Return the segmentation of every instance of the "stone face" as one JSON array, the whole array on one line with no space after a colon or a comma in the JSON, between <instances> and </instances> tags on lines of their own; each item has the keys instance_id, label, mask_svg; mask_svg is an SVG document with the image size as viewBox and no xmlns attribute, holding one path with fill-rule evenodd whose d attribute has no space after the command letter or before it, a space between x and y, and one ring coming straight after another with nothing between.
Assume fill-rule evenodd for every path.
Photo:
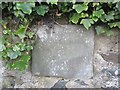
<instances>
[{"instance_id":1,"label":"stone face","mask_svg":"<svg viewBox=\"0 0 120 90\"><path fill-rule=\"evenodd\" d=\"M118 60L118 53L109 53L107 54L101 54L101 55L104 59L105 60L109 62L113 62L118 64L119 63Z\"/></svg>"},{"instance_id":2,"label":"stone face","mask_svg":"<svg viewBox=\"0 0 120 90\"><path fill-rule=\"evenodd\" d=\"M94 43L94 34L93 30L86 31L82 26L68 25L63 25L61 26L55 25L51 28L45 25L41 26L43 27L39 27L37 33L38 37L34 46L34 49L32 53L32 70L33 74L43 76L52 76L68 78L76 78L87 79L92 77L93 73L92 59L93 55Z\"/></svg>"},{"instance_id":3,"label":"stone face","mask_svg":"<svg viewBox=\"0 0 120 90\"><path fill-rule=\"evenodd\" d=\"M120 43L119 41L118 43L119 37L119 33L120 33L119 29L113 29L114 33L114 35L110 37L109 37L105 35L95 35L95 44L94 42L95 46L95 50L94 48L96 54L97 53L111 53L109 52L114 53L120 51L118 50L119 48L118 47Z\"/></svg>"}]
</instances>

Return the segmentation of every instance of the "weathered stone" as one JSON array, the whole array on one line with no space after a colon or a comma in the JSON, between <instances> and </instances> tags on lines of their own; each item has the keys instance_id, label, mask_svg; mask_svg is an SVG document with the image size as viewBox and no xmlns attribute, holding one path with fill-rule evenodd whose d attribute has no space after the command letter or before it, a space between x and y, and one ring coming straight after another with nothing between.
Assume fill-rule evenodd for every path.
<instances>
[{"instance_id":1,"label":"weathered stone","mask_svg":"<svg viewBox=\"0 0 120 90\"><path fill-rule=\"evenodd\" d=\"M67 88L81 88L81 85L79 85L79 84L73 81L68 82L66 85ZM83 87L82 88L83 88Z\"/></svg>"},{"instance_id":2,"label":"weathered stone","mask_svg":"<svg viewBox=\"0 0 120 90\"><path fill-rule=\"evenodd\" d=\"M75 80L75 82L81 85L89 85L87 84L83 81L79 79L77 80Z\"/></svg>"},{"instance_id":3,"label":"weathered stone","mask_svg":"<svg viewBox=\"0 0 120 90\"><path fill-rule=\"evenodd\" d=\"M116 76L120 76L120 69L119 69L114 72L114 73Z\"/></svg>"},{"instance_id":4,"label":"weathered stone","mask_svg":"<svg viewBox=\"0 0 120 90\"><path fill-rule=\"evenodd\" d=\"M0 58L0 89L2 89L3 76L4 70L6 68L4 68L2 60Z\"/></svg>"},{"instance_id":5,"label":"weathered stone","mask_svg":"<svg viewBox=\"0 0 120 90\"><path fill-rule=\"evenodd\" d=\"M109 62L117 63L117 64L120 63L120 62L118 62L118 55L120 54L116 53L110 53L106 54L101 54L101 55L104 59L105 60Z\"/></svg>"},{"instance_id":6,"label":"weathered stone","mask_svg":"<svg viewBox=\"0 0 120 90\"><path fill-rule=\"evenodd\" d=\"M4 79L2 83L2 88L13 88L15 85L15 78L13 77L4 77Z\"/></svg>"},{"instance_id":7,"label":"weathered stone","mask_svg":"<svg viewBox=\"0 0 120 90\"><path fill-rule=\"evenodd\" d=\"M62 88L63 90L67 90L66 86L65 86L67 82L68 81L60 80L56 83L55 84L51 89L51 90L55 90L57 88Z\"/></svg>"},{"instance_id":8,"label":"weathered stone","mask_svg":"<svg viewBox=\"0 0 120 90\"><path fill-rule=\"evenodd\" d=\"M87 79L92 77L93 75L93 70L92 61L93 57L94 41L94 33L92 29L88 31L84 30L86 29L81 26L73 25L63 25L61 26L55 25L51 28L45 25L41 26L43 27L39 27L38 32L37 30L38 37L36 42L34 46L34 49L32 53L32 71L35 75L46 76L54 76L68 78L76 78Z\"/></svg>"},{"instance_id":9,"label":"weathered stone","mask_svg":"<svg viewBox=\"0 0 120 90\"><path fill-rule=\"evenodd\" d=\"M3 63L1 55L0 56L0 90L2 89L3 77L4 69L5 71L4 63ZM2 41L2 36L0 32L0 44L1 46ZM0 24L0 29L1 29L1 25ZM0 46L0 48L1 48L3 47ZM0 50L1 53L1 49L0 49ZM1 31L1 30L0 30L0 31Z\"/></svg>"},{"instance_id":10,"label":"weathered stone","mask_svg":"<svg viewBox=\"0 0 120 90\"><path fill-rule=\"evenodd\" d=\"M120 42L118 42L118 38L119 34L118 32L120 32L119 29L115 29L113 30L114 32L114 36L109 37L105 35L95 35L95 50L94 48L95 52L99 53L97 52L102 53L114 52L118 52L118 46Z\"/></svg>"}]
</instances>

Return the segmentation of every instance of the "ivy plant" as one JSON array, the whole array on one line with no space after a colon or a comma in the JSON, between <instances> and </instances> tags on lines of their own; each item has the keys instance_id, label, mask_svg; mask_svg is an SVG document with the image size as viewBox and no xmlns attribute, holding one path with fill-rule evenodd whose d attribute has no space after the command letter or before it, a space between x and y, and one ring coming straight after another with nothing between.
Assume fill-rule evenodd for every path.
<instances>
[{"instance_id":1,"label":"ivy plant","mask_svg":"<svg viewBox=\"0 0 120 90\"><path fill-rule=\"evenodd\" d=\"M33 48L32 44L34 43L35 39L35 32L29 27L34 20L36 20L36 16L39 21L39 17L42 18L45 16L50 17L57 17L59 18L63 16L63 15L66 16L67 19L69 19L69 23L80 25L82 25L87 29L85 30L89 30L90 27L93 26L95 27L96 34L100 35L103 34L109 36L113 35L113 31L110 29L115 28L119 28L120 30L120 1L108 1L106 0L106 2L89 2L86 0L82 2L76 2L76 0L65 0L65 2L58 2L58 0L46 0L46 2L41 2L41 0L37 0L38 2L33 1L29 2L1 2L0 5L1 10L2 8L3 20L0 20L0 24L2 25L2 29L1 33L3 34L0 38L0 56L6 61L6 65L8 68L17 69L21 71L25 70L28 67L31 57L30 53ZM11 28L9 24L11 23L12 19L16 22L17 20L17 22L14 27L15 28ZM104 27L100 25L105 25L105 27Z\"/></svg>"}]
</instances>

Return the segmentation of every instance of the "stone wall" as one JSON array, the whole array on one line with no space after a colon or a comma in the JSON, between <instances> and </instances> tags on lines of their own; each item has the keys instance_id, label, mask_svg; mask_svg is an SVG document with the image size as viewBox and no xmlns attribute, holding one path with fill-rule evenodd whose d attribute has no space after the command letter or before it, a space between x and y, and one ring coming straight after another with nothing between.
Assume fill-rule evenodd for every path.
<instances>
[{"instance_id":1,"label":"stone wall","mask_svg":"<svg viewBox=\"0 0 120 90\"><path fill-rule=\"evenodd\" d=\"M94 88L109 87L113 87L118 88L119 86L118 80L120 76L120 70L118 67L118 46L120 42L118 42L118 30L114 30L115 35L110 37L105 36L103 35L99 36L95 34L94 35L94 47L93 63L92 62L93 70L93 77L92 77L88 79L84 80L77 78L71 78L73 79L67 78L68 79L64 78L50 77L49 76L45 77L35 76L32 72L31 74L31 70L27 70L23 73L16 71L13 70L13 71L8 70L0 69L1 71L0 72L3 72L4 70L4 73L0 73L0 82L2 78L3 79L2 83L2 87L5 88L41 88ZM4 68L1 63L2 63L0 60L0 68ZM78 69L79 71L79 68Z\"/></svg>"}]
</instances>

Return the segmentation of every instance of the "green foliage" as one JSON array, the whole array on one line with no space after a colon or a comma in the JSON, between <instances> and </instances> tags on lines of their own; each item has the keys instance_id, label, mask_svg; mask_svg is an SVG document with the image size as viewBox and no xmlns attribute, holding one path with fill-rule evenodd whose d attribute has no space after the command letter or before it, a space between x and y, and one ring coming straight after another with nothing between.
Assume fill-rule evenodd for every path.
<instances>
[{"instance_id":1,"label":"green foliage","mask_svg":"<svg viewBox=\"0 0 120 90\"><path fill-rule=\"evenodd\" d=\"M29 16L32 12L32 8L35 7L35 3L33 2L17 2L15 8L18 10L22 10L25 14L29 14Z\"/></svg>"},{"instance_id":2,"label":"green foliage","mask_svg":"<svg viewBox=\"0 0 120 90\"><path fill-rule=\"evenodd\" d=\"M79 20L80 16L78 13L74 13L73 16L70 17L70 21L75 24L77 24Z\"/></svg>"},{"instance_id":3,"label":"green foliage","mask_svg":"<svg viewBox=\"0 0 120 90\"><path fill-rule=\"evenodd\" d=\"M116 28L120 28L120 2L115 2L117 1L111 2L107 0L106 1L106 2L88 2L88 0L86 0L82 2L76 2L76 0L64 0L67 2L58 2L58 0L46 0L46 2L42 2L42 3L38 0L37 0L38 2L33 1L29 2L14 2L16 3L9 2L5 3L5 2L0 3L0 7L2 10L2 14L6 16L4 16L4 21L2 20L0 20L0 25L1 23L3 30L1 31L3 34L1 38L0 36L0 56L2 56L3 60L5 60L7 64L6 65L8 68L17 69L21 71L25 70L29 64L30 57L30 53L33 48L32 45L34 43L35 39L35 32L34 32L27 26L31 25L31 22L38 17L43 17L47 15L47 17L56 17L61 18L61 16L67 16L66 18L70 19L69 20L69 22L71 22L75 24L79 24L83 25L88 31L91 26L95 26L95 30L98 35L104 34L108 36L109 36L113 35L113 31L111 29L115 27ZM9 22L13 19L9 17L14 17L15 21L18 21L16 25L12 29L9 25ZM101 27L100 24L105 25L105 27Z\"/></svg>"},{"instance_id":4,"label":"green foliage","mask_svg":"<svg viewBox=\"0 0 120 90\"><path fill-rule=\"evenodd\" d=\"M19 36L20 40L21 39L25 38L26 34L25 36L26 30L27 29L23 26L19 26L21 27L14 33Z\"/></svg>"},{"instance_id":5,"label":"green foliage","mask_svg":"<svg viewBox=\"0 0 120 90\"><path fill-rule=\"evenodd\" d=\"M15 28L10 29L10 26L8 29L7 24L3 24L6 22L4 21L3 20L1 24L3 28L2 32L3 34L0 38L0 56L2 56L2 59L6 61L6 64L7 68L12 69L16 69L22 71L26 69L28 67L30 58L31 58L30 53L33 48L32 45L32 43L30 43L32 39L33 38L35 33L28 31L27 26L28 28L28 25L20 24L18 28L15 29L17 30L12 30ZM28 40L24 40L25 38L29 38Z\"/></svg>"},{"instance_id":6,"label":"green foliage","mask_svg":"<svg viewBox=\"0 0 120 90\"><path fill-rule=\"evenodd\" d=\"M87 11L88 7L86 4L75 4L74 6L73 4L73 9L75 9L77 13L81 13L83 11Z\"/></svg>"},{"instance_id":7,"label":"green foliage","mask_svg":"<svg viewBox=\"0 0 120 90\"><path fill-rule=\"evenodd\" d=\"M46 12L47 14L48 10L48 6L44 5L40 5L42 6L38 6L35 8L38 15L40 15L44 16Z\"/></svg>"},{"instance_id":8,"label":"green foliage","mask_svg":"<svg viewBox=\"0 0 120 90\"><path fill-rule=\"evenodd\" d=\"M94 21L91 19L82 19L80 23L81 24L83 24L88 31L89 27L91 27L91 24L94 24Z\"/></svg>"},{"instance_id":9,"label":"green foliage","mask_svg":"<svg viewBox=\"0 0 120 90\"><path fill-rule=\"evenodd\" d=\"M50 4L48 3L55 4L57 5L58 0L46 0L47 3Z\"/></svg>"},{"instance_id":10,"label":"green foliage","mask_svg":"<svg viewBox=\"0 0 120 90\"><path fill-rule=\"evenodd\" d=\"M113 35L113 31L109 30L108 27L98 26L97 25L95 29L97 34L97 35L104 34L106 34L108 36L112 36Z\"/></svg>"},{"instance_id":11,"label":"green foliage","mask_svg":"<svg viewBox=\"0 0 120 90\"><path fill-rule=\"evenodd\" d=\"M110 27L111 28L116 27L120 28L120 22L116 22L112 23L108 23L108 24Z\"/></svg>"}]
</instances>

